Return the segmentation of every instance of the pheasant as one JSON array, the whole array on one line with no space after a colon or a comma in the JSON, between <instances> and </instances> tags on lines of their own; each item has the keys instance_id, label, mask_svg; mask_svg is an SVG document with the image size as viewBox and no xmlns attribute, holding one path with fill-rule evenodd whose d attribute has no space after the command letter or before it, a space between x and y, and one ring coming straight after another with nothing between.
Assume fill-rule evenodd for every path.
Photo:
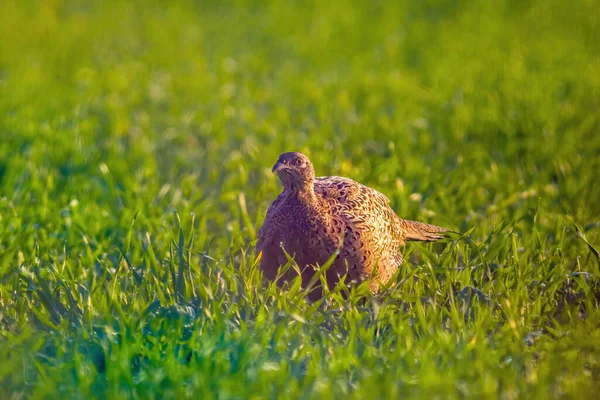
<instances>
[{"instance_id":1,"label":"pheasant","mask_svg":"<svg viewBox=\"0 0 600 400\"><path fill-rule=\"evenodd\" d=\"M318 269L334 256L333 262L325 272L328 288L333 288L342 277L346 277L345 283L359 283L371 278L370 289L374 292L388 282L403 260L400 248L407 241L434 241L444 237L446 229L433 225L401 219L389 205L389 199L378 191L347 178L335 176L315 177L314 168L308 157L300 152L282 153L271 171L277 174L283 185L283 191L269 207L265 220L257 234L256 253L261 254L260 265L264 276L271 281L277 279L279 268L288 262L287 254L292 257L301 272L302 286L306 288L310 286L309 298L313 301L322 297L322 291L318 284L311 287L310 283ZM288 276L282 276L277 283L281 285Z\"/></svg>"}]
</instances>

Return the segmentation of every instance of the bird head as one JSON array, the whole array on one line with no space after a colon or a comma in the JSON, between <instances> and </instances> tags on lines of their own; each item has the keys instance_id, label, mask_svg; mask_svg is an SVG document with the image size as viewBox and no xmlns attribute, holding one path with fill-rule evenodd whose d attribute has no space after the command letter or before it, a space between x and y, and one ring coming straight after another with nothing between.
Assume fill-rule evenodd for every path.
<instances>
[{"instance_id":1,"label":"bird head","mask_svg":"<svg viewBox=\"0 0 600 400\"><path fill-rule=\"evenodd\" d=\"M288 152L280 155L275 165L273 166L272 171L277 174L285 188L294 189L298 190L304 187L312 187L315 176L314 170L312 164L306 155L299 152Z\"/></svg>"}]
</instances>

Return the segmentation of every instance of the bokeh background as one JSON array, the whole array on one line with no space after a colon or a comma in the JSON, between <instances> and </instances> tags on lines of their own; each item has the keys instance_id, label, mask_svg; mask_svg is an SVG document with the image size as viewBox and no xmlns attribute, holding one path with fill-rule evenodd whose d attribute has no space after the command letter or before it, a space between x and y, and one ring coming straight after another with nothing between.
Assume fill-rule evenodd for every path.
<instances>
[{"instance_id":1,"label":"bokeh background","mask_svg":"<svg viewBox=\"0 0 600 400\"><path fill-rule=\"evenodd\" d=\"M184 215L193 208L199 216L211 215L213 233L221 235L228 224L239 225L238 193L251 193L246 202L252 223L257 224L278 187L268 170L282 150L307 151L320 175L341 174L369 184L388 194L401 214L423 219L429 196L439 199L437 222L456 228L471 227L482 219L494 221L539 203L558 213L570 212L582 222L599 215L597 179L598 160L599 58L598 24L594 1L562 2L369 2L343 3L329 2L140 2L84 1L8 2L2 6L1 74L2 150L4 195L25 202L32 191L21 192L19 182L26 182L47 195L48 207L59 209L82 196L93 196L97 201L80 203L79 214L94 208L100 225L120 224L120 216L144 202L177 208ZM422 194L424 204L405 201L412 192ZM110 173L103 175L101 165L106 165Z\"/></svg>"},{"instance_id":2,"label":"bokeh background","mask_svg":"<svg viewBox=\"0 0 600 400\"><path fill-rule=\"evenodd\" d=\"M75 368L60 354L70 354L69 338L89 335L110 325L135 330L136 322L122 320L158 300L161 307L177 303L176 288L160 294L162 278L180 283L177 273L162 275L158 271L181 261L191 272L180 296L189 300L200 295L190 288L202 286L204 269L235 268L253 256L252 245L267 208L280 189L270 169L280 152L298 150L310 156L318 175L344 175L385 192L399 215L470 233L469 243L487 263L512 266L501 276L513 282L499 288L488 282L484 292L502 305L511 292L522 292L517 308L539 316L558 306L570 273L584 271L591 280L598 272L596 247L600 242L600 25L596 0L559 1L263 1L5 1L0 2L0 302L7 362L0 375L15 393L43 394L57 386L50 374ZM290 382L288 395L305 391L314 395L375 393L394 396L411 386L433 390L408 392L417 395L497 393L509 398L525 394L571 394L591 389L578 379L598 374L598 351L593 361L575 359L565 379L559 366L544 369L518 383L529 363L497 369L485 380L488 363L475 376L451 363L432 372L411 364L399 369L409 380L395 387L400 378L381 373L377 379L350 363L333 370L314 360L291 371L280 358L262 354L270 364L241 379L237 370L214 366L215 377L245 383L247 392L225 391L217 383L203 387L208 393L256 395L267 382ZM165 392L170 385L125 390L128 374L114 372L113 381L64 381L63 390L76 396L90 393L147 395ZM543 303L527 308L529 283L552 278L560 279ZM408 250L413 264L436 263L437 246ZM93 343L105 357L122 357L101 337ZM469 265L469 254L454 253L446 267ZM514 321L525 332L536 331L537 318ZM159 276L154 283L140 283L139 277L147 267ZM323 355L328 346L348 349L347 341L321 342ZM240 301L236 289L228 288L225 303ZM190 254L174 250L184 234ZM301 380L312 374L331 377L325 382ZM238 331L220 323L233 344ZM274 306L265 313L272 323L281 306ZM588 281L588 312L596 298ZM30 349L33 337L41 337L39 353ZM53 346L40 332L61 337ZM79 365L97 364L94 352ZM576 341L590 334L585 323ZM115 283L120 273L125 274L117 294ZM459 374L465 379L463 387L452 382ZM114 277L112 283L100 283L108 274ZM265 371L277 371L282 375L275 379ZM210 326L214 318L200 313ZM392 362L384 357L377 369ZM103 304L102 291L112 293ZM504 346L509 340L487 346ZM114 307L124 307L120 317Z\"/></svg>"}]
</instances>

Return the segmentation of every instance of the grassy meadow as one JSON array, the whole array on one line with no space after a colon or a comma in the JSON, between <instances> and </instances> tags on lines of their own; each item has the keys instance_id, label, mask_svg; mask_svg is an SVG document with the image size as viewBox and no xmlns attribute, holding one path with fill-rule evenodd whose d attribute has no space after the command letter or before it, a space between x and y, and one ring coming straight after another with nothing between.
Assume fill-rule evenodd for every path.
<instances>
[{"instance_id":1,"label":"grassy meadow","mask_svg":"<svg viewBox=\"0 0 600 400\"><path fill-rule=\"evenodd\" d=\"M305 398L594 398L600 389L600 21L594 0L462 1L191 1L5 0L0 3L0 399ZM280 152L301 150L311 157L318 175L345 175L385 193L400 216L442 226L464 233L442 243L406 245L406 261L389 287L376 296L360 285L345 300L338 286L317 304L308 302L295 279L285 292L262 281L253 248L256 232L281 186L270 170Z\"/></svg>"}]
</instances>

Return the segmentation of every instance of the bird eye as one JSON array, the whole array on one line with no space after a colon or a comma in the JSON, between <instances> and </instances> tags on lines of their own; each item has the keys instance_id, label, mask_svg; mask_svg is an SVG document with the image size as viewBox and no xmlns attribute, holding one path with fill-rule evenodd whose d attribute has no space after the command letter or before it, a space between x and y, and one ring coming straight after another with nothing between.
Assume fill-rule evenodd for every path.
<instances>
[{"instance_id":1,"label":"bird eye","mask_svg":"<svg viewBox=\"0 0 600 400\"><path fill-rule=\"evenodd\" d=\"M302 160L301 159L297 159L296 162L297 165L301 165L302 164Z\"/></svg>"}]
</instances>

